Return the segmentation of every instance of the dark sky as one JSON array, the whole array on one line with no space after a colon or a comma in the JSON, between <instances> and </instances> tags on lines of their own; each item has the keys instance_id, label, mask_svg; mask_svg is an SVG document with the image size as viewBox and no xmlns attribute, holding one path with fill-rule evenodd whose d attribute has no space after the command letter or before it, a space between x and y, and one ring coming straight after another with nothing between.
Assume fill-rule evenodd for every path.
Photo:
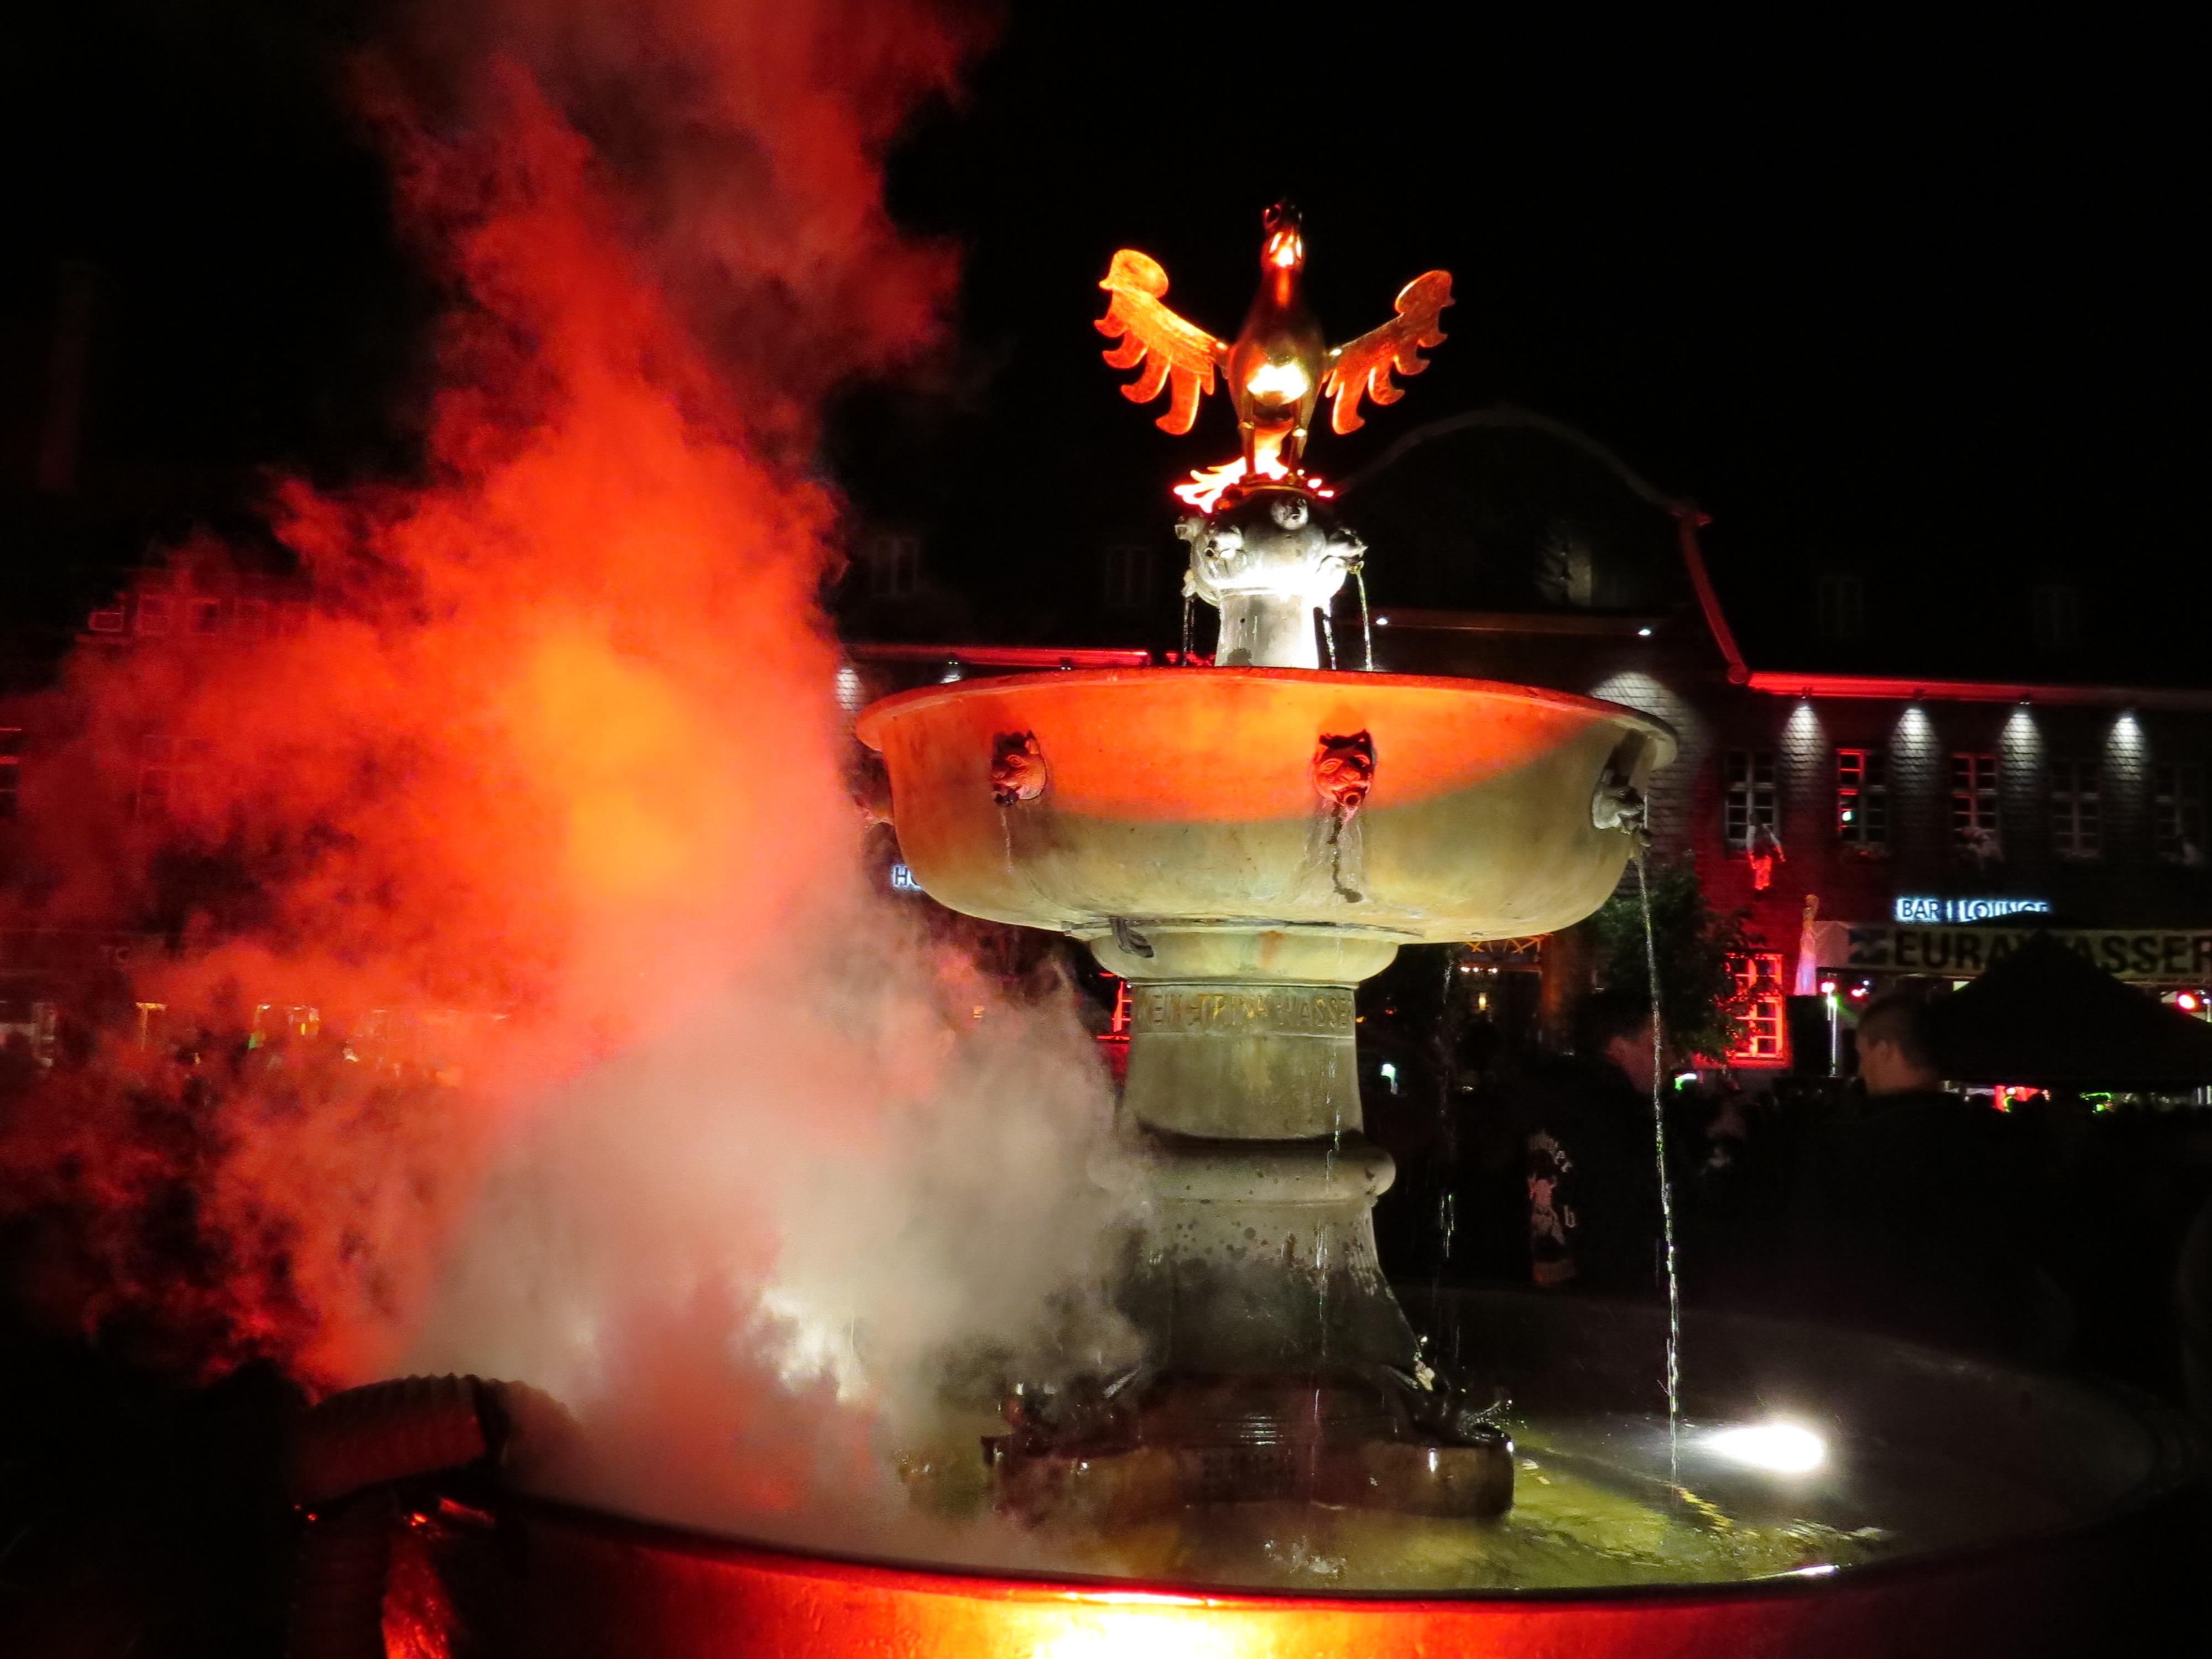
<instances>
[{"instance_id":1,"label":"dark sky","mask_svg":"<svg viewBox=\"0 0 2212 1659\"><path fill-rule=\"evenodd\" d=\"M909 155L902 200L970 243L969 337L1006 362L992 395L1018 418L992 435L1010 447L1034 431L1038 408L1070 409L1152 484L1231 448L1226 416L1212 412L1210 444L1162 438L1112 398L1085 329L1110 250L1127 243L1159 257L1191 315L1218 330L1234 329L1251 292L1260 204L1286 191L1305 207L1316 303L1337 337L1381 321L1399 284L1431 265L1453 271L1459 299L1431 369L1351 443L1319 440L1312 462L1338 473L1418 422L1504 399L1569 421L1610 445L1663 489L1704 503L1723 555L1786 562L1814 553L2092 563L2203 559L2204 262L2192 204L2206 199L2204 142L2166 43L2114 31L1934 39L1922 30L1623 38L1612 22L1569 19L1557 35L1408 31L1390 9L1344 8L1327 32L1291 37L1279 99L1261 69L1199 76L1130 30L1100 28L1078 47L1045 12L1023 15L978 80L974 106Z\"/></svg>"},{"instance_id":2,"label":"dark sky","mask_svg":"<svg viewBox=\"0 0 2212 1659\"><path fill-rule=\"evenodd\" d=\"M1224 12L1019 4L963 107L928 114L893 163L894 205L916 228L957 238L968 252L957 395L858 398L836 446L861 494L988 549L1067 505L1081 519L1164 530L1167 481L1234 447L1218 405L1190 440L1169 440L1117 396L1090 325L1111 250L1134 245L1164 261L1179 307L1222 332L1234 329L1252 290L1259 208L1281 192L1304 206L1316 306L1338 337L1380 321L1399 284L1431 265L1452 270L1459 298L1433 368L1354 441L1321 440L1312 463L1340 475L1417 423L1504 399L1574 422L1713 514L1716 556L1742 567L1822 556L1968 561L1999 580L2019 562L2112 573L2203 562L2203 139L2182 43L2108 24L1936 36L1929 27L1764 22L1704 37L1668 29L1629 35L1595 12L1524 29L1516 9L1436 8L1473 22L1412 22L1413 8L1345 7L1310 22L1261 6ZM339 56L379 27L368 0L84 0L14 8L0 28L0 118L9 129L0 311L18 344L66 258L98 264L106 327L92 450L111 465L307 463L336 473L391 465L419 385L427 291L392 243L380 178L337 93ZM910 416L891 443L876 417L889 405Z\"/></svg>"}]
</instances>

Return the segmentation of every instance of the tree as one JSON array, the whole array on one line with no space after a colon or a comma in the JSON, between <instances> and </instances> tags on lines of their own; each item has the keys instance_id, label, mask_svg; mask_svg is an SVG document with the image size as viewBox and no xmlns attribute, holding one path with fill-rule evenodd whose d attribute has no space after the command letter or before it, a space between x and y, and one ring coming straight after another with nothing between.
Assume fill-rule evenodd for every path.
<instances>
[{"instance_id":1,"label":"tree","mask_svg":"<svg viewBox=\"0 0 2212 1659\"><path fill-rule=\"evenodd\" d=\"M1652 932L1660 981L1661 1018L1672 1050L1714 1059L1727 1054L1737 1042L1742 1018L1734 1002L1738 987L1729 958L1748 951L1741 910L1723 914L1708 904L1691 864L1663 865L1654 860L1647 866ZM1595 970L1600 984L1650 994L1641 901L1632 878L1607 900L1587 924L1592 936Z\"/></svg>"}]
</instances>

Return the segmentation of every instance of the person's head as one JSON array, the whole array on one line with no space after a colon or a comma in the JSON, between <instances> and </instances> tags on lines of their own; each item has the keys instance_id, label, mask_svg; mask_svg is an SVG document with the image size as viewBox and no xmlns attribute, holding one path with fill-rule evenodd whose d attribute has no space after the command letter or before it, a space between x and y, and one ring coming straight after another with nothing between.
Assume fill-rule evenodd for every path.
<instances>
[{"instance_id":1,"label":"person's head","mask_svg":"<svg viewBox=\"0 0 2212 1659\"><path fill-rule=\"evenodd\" d=\"M1588 995L1576 1012L1576 1053L1588 1059L1601 1060L1619 1068L1640 1091L1650 1091L1656 1077L1652 1007L1649 997L1621 989L1605 989Z\"/></svg>"},{"instance_id":2,"label":"person's head","mask_svg":"<svg viewBox=\"0 0 2212 1659\"><path fill-rule=\"evenodd\" d=\"M1936 1089L1942 1081L1929 1045L1926 1004L1908 993L1893 993L1874 1002L1860 1018L1856 1030L1860 1078L1869 1097Z\"/></svg>"}]
</instances>

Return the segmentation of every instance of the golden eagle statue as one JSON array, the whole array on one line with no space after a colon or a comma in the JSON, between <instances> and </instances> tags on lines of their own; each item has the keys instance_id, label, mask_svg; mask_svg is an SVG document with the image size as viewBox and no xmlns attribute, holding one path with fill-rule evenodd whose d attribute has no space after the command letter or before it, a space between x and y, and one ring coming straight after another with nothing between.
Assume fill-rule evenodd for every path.
<instances>
[{"instance_id":1,"label":"golden eagle statue","mask_svg":"<svg viewBox=\"0 0 2212 1659\"><path fill-rule=\"evenodd\" d=\"M1398 294L1390 321L1333 349L1302 296L1304 245L1297 210L1282 202L1265 212L1261 287L1237 338L1225 343L1164 304L1170 282L1161 264L1139 251L1120 250L1100 286L1112 296L1098 331L1120 343L1103 355L1116 368L1143 368L1122 393L1140 404L1168 392L1170 407L1156 423L1178 435L1192 429L1201 397L1213 390L1217 370L1225 377L1242 435L1242 460L1195 477L1177 492L1204 509L1240 480L1304 482L1303 453L1319 398L1333 398L1332 426L1340 434L1359 428L1362 398L1386 405L1404 395L1390 375L1418 374L1428 365L1420 350L1443 342L1440 313L1453 302L1449 273L1435 270L1413 279Z\"/></svg>"}]
</instances>

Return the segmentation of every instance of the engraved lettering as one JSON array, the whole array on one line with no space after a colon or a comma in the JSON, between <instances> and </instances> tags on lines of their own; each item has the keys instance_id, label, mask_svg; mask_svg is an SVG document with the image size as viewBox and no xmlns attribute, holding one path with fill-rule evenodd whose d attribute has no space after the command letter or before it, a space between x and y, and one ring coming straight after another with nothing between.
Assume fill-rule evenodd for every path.
<instances>
[{"instance_id":1,"label":"engraved lettering","mask_svg":"<svg viewBox=\"0 0 2212 1659\"><path fill-rule=\"evenodd\" d=\"M1229 990L1157 985L1146 988L1133 1000L1134 1026L1141 1032L1223 1032L1238 1035L1350 1036L1355 1030L1354 1001L1349 988L1240 988Z\"/></svg>"}]
</instances>

